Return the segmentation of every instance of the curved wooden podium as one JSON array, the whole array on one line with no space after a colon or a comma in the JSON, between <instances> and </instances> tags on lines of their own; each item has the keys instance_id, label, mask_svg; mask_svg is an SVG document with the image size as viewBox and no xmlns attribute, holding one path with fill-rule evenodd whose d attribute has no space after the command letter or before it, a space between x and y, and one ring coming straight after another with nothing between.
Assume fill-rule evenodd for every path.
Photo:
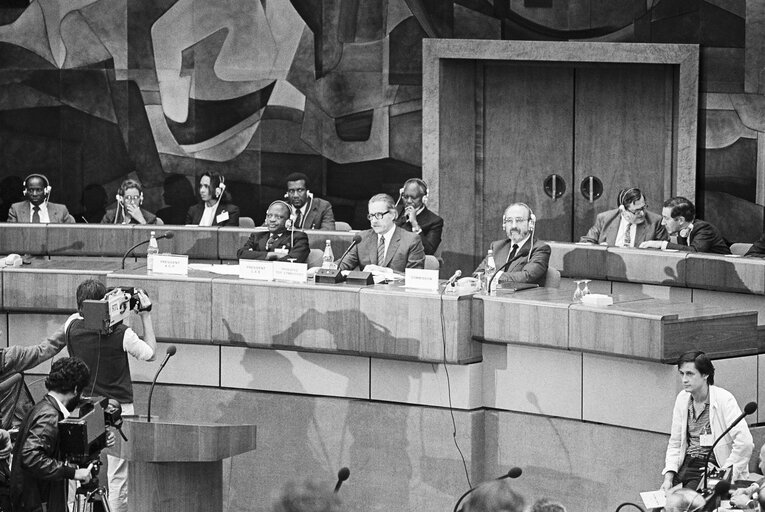
<instances>
[{"instance_id":1,"label":"curved wooden podium","mask_svg":"<svg viewBox=\"0 0 765 512\"><path fill-rule=\"evenodd\" d=\"M157 421L149 423L142 419L125 419L123 430L129 441L118 443L114 450L120 457L129 461L128 490L130 512L209 512L222 511L222 459L256 449L256 425L186 424Z\"/></svg>"}]
</instances>

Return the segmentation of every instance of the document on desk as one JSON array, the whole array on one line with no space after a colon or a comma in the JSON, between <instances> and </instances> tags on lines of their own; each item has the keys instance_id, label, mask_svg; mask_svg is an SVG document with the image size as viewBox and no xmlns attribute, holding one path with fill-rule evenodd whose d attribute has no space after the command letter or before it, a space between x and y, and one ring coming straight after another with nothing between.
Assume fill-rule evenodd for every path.
<instances>
[{"instance_id":1,"label":"document on desk","mask_svg":"<svg viewBox=\"0 0 765 512\"><path fill-rule=\"evenodd\" d=\"M656 508L663 508L666 504L666 495L665 491L657 490L658 491L641 492L640 495L644 505L648 510Z\"/></svg>"}]
</instances>

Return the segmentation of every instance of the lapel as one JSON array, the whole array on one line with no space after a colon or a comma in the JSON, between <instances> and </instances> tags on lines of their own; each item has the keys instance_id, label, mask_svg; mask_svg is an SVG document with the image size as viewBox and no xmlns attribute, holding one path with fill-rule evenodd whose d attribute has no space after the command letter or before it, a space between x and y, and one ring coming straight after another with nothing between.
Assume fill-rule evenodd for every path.
<instances>
[{"instance_id":1,"label":"lapel","mask_svg":"<svg viewBox=\"0 0 765 512\"><path fill-rule=\"evenodd\" d=\"M287 249L291 249L290 239L290 232L291 231L287 230L278 237L276 239L274 245L272 249L281 248L285 245Z\"/></svg>"},{"instance_id":2,"label":"lapel","mask_svg":"<svg viewBox=\"0 0 765 512\"><path fill-rule=\"evenodd\" d=\"M615 245L619 227L621 220L621 213L619 209L617 209L616 214L609 222L606 228L606 243L611 246Z\"/></svg>"},{"instance_id":3,"label":"lapel","mask_svg":"<svg viewBox=\"0 0 765 512\"><path fill-rule=\"evenodd\" d=\"M30 217L31 208L31 204L28 200L23 202L22 202L19 215L21 219L17 219L21 222L30 222L31 216Z\"/></svg>"},{"instance_id":4,"label":"lapel","mask_svg":"<svg viewBox=\"0 0 765 512\"><path fill-rule=\"evenodd\" d=\"M399 227L395 227L391 240L386 252L385 257L385 263L377 263L381 265L381 266L385 266L389 265L391 261L397 250L400 243L401 236Z\"/></svg>"},{"instance_id":5,"label":"lapel","mask_svg":"<svg viewBox=\"0 0 765 512\"><path fill-rule=\"evenodd\" d=\"M513 272L521 263L520 267L525 262L528 256L530 248L531 238L529 238L523 245L519 247L510 265L507 270L507 272ZM508 255L512 247L512 243L508 243Z\"/></svg>"},{"instance_id":6,"label":"lapel","mask_svg":"<svg viewBox=\"0 0 765 512\"><path fill-rule=\"evenodd\" d=\"M316 204L315 198L310 205L310 207L306 212L301 222L301 228L305 229L306 228L310 229L314 219L317 216L318 204Z\"/></svg>"},{"instance_id":7,"label":"lapel","mask_svg":"<svg viewBox=\"0 0 765 512\"><path fill-rule=\"evenodd\" d=\"M634 244L635 247L638 247L639 243L646 241L645 236L648 224L648 220L647 217L644 217L644 221L640 224L636 225L635 239Z\"/></svg>"},{"instance_id":8,"label":"lapel","mask_svg":"<svg viewBox=\"0 0 765 512\"><path fill-rule=\"evenodd\" d=\"M505 239L498 242L493 249L494 253L495 264L497 269L501 268L505 264L510 251L512 245L509 239Z\"/></svg>"}]
</instances>

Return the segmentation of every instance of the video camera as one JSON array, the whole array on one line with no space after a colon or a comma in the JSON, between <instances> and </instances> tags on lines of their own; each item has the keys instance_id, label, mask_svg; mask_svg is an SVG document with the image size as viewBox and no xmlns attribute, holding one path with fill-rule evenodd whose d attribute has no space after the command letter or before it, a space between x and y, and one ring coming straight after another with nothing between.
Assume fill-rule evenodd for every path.
<instances>
[{"instance_id":1,"label":"video camera","mask_svg":"<svg viewBox=\"0 0 765 512\"><path fill-rule=\"evenodd\" d=\"M127 442L121 428L123 423L121 406L116 400L100 397L89 397L81 400L77 407L67 419L58 422L60 450L64 459L75 463L82 467L86 466L91 461L98 458L100 451L107 446L107 425L116 428Z\"/></svg>"},{"instance_id":2,"label":"video camera","mask_svg":"<svg viewBox=\"0 0 765 512\"><path fill-rule=\"evenodd\" d=\"M82 312L85 327L106 334L110 333L114 326L129 316L132 310L141 311L151 311L152 304L149 300L147 305L140 299L139 291L148 297L144 291L130 287L121 288L117 287L109 290L102 300L84 300L82 306Z\"/></svg>"}]
</instances>

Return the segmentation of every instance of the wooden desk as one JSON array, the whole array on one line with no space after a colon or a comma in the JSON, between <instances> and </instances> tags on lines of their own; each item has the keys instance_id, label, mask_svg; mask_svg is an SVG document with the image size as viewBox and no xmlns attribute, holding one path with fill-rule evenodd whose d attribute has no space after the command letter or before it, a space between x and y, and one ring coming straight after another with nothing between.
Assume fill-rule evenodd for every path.
<instances>
[{"instance_id":1,"label":"wooden desk","mask_svg":"<svg viewBox=\"0 0 765 512\"><path fill-rule=\"evenodd\" d=\"M584 244L561 242L547 242L551 248L550 266L560 271L563 277L594 279L606 279L606 259L607 247L593 244Z\"/></svg>"},{"instance_id":2,"label":"wooden desk","mask_svg":"<svg viewBox=\"0 0 765 512\"><path fill-rule=\"evenodd\" d=\"M405 358L433 362L467 363L481 360L481 345L471 339L471 310L472 294L460 295L443 295L438 292L433 292L405 289L402 284L378 285L361 290L359 302L360 318L360 353L382 355L393 358Z\"/></svg>"},{"instance_id":3,"label":"wooden desk","mask_svg":"<svg viewBox=\"0 0 765 512\"><path fill-rule=\"evenodd\" d=\"M2 269L3 311L67 312L71 313L77 310L75 293L78 285L86 279L97 279L105 283L107 282L106 276L119 266L119 258L59 258L54 260L34 259L31 264L18 267L7 267Z\"/></svg>"},{"instance_id":4,"label":"wooden desk","mask_svg":"<svg viewBox=\"0 0 765 512\"><path fill-rule=\"evenodd\" d=\"M212 337L210 305L212 301L212 281L215 275L207 272L189 270L189 276L148 275L144 264L131 269L121 270L108 274L106 281L107 286L132 287L145 289L152 301L152 319L156 337L162 340L182 340L209 343Z\"/></svg>"},{"instance_id":5,"label":"wooden desk","mask_svg":"<svg viewBox=\"0 0 765 512\"><path fill-rule=\"evenodd\" d=\"M571 349L604 353L673 363L678 356L689 350L701 350L714 357L756 354L758 350L757 313L752 311L734 311L693 303L682 303L653 299L620 303L601 308L578 304L571 305L569 312L569 345Z\"/></svg>"},{"instance_id":6,"label":"wooden desk","mask_svg":"<svg viewBox=\"0 0 765 512\"><path fill-rule=\"evenodd\" d=\"M687 261L688 276L687 281L689 286L697 288L755 294L761 295L765 294L765 259L755 258L748 258L707 254L688 254Z\"/></svg>"},{"instance_id":7,"label":"wooden desk","mask_svg":"<svg viewBox=\"0 0 765 512\"><path fill-rule=\"evenodd\" d=\"M607 280L635 282L646 284L655 284L667 286L686 286L686 258L689 253L681 252L672 252L643 249L608 247L606 260L607 264Z\"/></svg>"},{"instance_id":8,"label":"wooden desk","mask_svg":"<svg viewBox=\"0 0 765 512\"><path fill-rule=\"evenodd\" d=\"M237 260L236 254L238 249L243 247L249 236L254 232L262 232L267 231L265 227L260 226L253 229L231 228L219 228L218 234L219 238L218 255L221 260ZM330 240L336 258L339 258L349 246L353 238L358 232L338 231L308 230L304 230L309 239L309 245L311 249L319 249L323 251L325 247L326 240Z\"/></svg>"},{"instance_id":9,"label":"wooden desk","mask_svg":"<svg viewBox=\"0 0 765 512\"><path fill-rule=\"evenodd\" d=\"M218 232L220 228L214 227L182 226L165 226L135 225L133 229L133 239L131 245L150 239L150 232L154 230L157 237L167 232L172 232L174 236L171 240L166 239L158 240L159 252L169 252L175 254L188 255L190 259L218 260ZM148 243L136 249L135 254L140 257L145 257L148 247Z\"/></svg>"},{"instance_id":10,"label":"wooden desk","mask_svg":"<svg viewBox=\"0 0 765 512\"><path fill-rule=\"evenodd\" d=\"M133 243L133 227L128 225L88 224L60 225L48 225L47 230L47 253L52 256L86 256L95 255L121 257L124 253Z\"/></svg>"},{"instance_id":11,"label":"wooden desk","mask_svg":"<svg viewBox=\"0 0 765 512\"><path fill-rule=\"evenodd\" d=\"M0 245L4 254L15 253L22 254L42 255L47 254L47 225L43 224L4 223L0 228Z\"/></svg>"},{"instance_id":12,"label":"wooden desk","mask_svg":"<svg viewBox=\"0 0 765 512\"><path fill-rule=\"evenodd\" d=\"M356 353L360 352L359 326L362 322L359 312L359 287L344 284L330 285L307 283L262 282L230 277L216 277L212 283L212 301L211 310L213 322L212 339L217 343L225 345L244 345L253 347L294 348L332 352Z\"/></svg>"}]
</instances>

